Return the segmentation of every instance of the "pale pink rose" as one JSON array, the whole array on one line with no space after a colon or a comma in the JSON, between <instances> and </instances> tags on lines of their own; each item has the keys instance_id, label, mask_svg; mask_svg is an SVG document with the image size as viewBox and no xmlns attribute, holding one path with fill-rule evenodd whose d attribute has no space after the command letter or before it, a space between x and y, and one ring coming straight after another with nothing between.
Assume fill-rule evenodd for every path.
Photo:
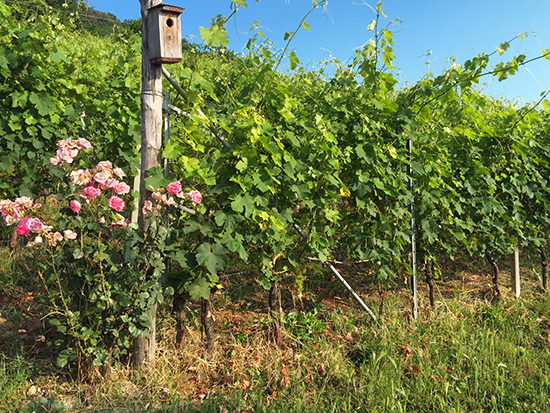
<instances>
[{"instance_id":1,"label":"pale pink rose","mask_svg":"<svg viewBox=\"0 0 550 413\"><path fill-rule=\"evenodd\" d=\"M49 159L50 165L53 166L62 165L63 163L62 159L57 155Z\"/></svg>"},{"instance_id":2,"label":"pale pink rose","mask_svg":"<svg viewBox=\"0 0 550 413\"><path fill-rule=\"evenodd\" d=\"M113 169L113 172L117 177L122 178L126 176L122 169L118 167Z\"/></svg>"},{"instance_id":3,"label":"pale pink rose","mask_svg":"<svg viewBox=\"0 0 550 413\"><path fill-rule=\"evenodd\" d=\"M121 215L117 213L116 216L117 216L117 220L113 221L111 225L111 227L113 226L117 226L126 227L129 225L130 221Z\"/></svg>"},{"instance_id":4,"label":"pale pink rose","mask_svg":"<svg viewBox=\"0 0 550 413\"><path fill-rule=\"evenodd\" d=\"M101 224L105 224L106 222L105 218L104 217L100 217L99 221L97 221Z\"/></svg>"},{"instance_id":5,"label":"pale pink rose","mask_svg":"<svg viewBox=\"0 0 550 413\"><path fill-rule=\"evenodd\" d=\"M169 184L168 184L167 188L167 192L171 193L172 194L176 194L182 190L181 182L180 181L176 181Z\"/></svg>"},{"instance_id":6,"label":"pale pink rose","mask_svg":"<svg viewBox=\"0 0 550 413\"><path fill-rule=\"evenodd\" d=\"M93 149L93 147L89 141L84 138L78 138L77 141L76 141L80 149Z\"/></svg>"},{"instance_id":7,"label":"pale pink rose","mask_svg":"<svg viewBox=\"0 0 550 413\"><path fill-rule=\"evenodd\" d=\"M53 235L54 236L56 240L60 241L63 240L63 235L59 232L56 231Z\"/></svg>"},{"instance_id":8,"label":"pale pink rose","mask_svg":"<svg viewBox=\"0 0 550 413\"><path fill-rule=\"evenodd\" d=\"M70 230L64 230L63 232L64 238L68 240L72 240L76 239L77 235L76 233Z\"/></svg>"},{"instance_id":9,"label":"pale pink rose","mask_svg":"<svg viewBox=\"0 0 550 413\"><path fill-rule=\"evenodd\" d=\"M4 222L5 226L10 226L20 221L21 217L20 216L19 206L16 203L9 200L2 200L0 203L0 209Z\"/></svg>"},{"instance_id":10,"label":"pale pink rose","mask_svg":"<svg viewBox=\"0 0 550 413\"><path fill-rule=\"evenodd\" d=\"M37 218L30 218L27 224L29 228L32 232L36 232L42 229L43 225L43 223Z\"/></svg>"},{"instance_id":11,"label":"pale pink rose","mask_svg":"<svg viewBox=\"0 0 550 413\"><path fill-rule=\"evenodd\" d=\"M120 182L116 179L114 178L110 178L106 181L105 182L105 187L108 189L114 189L114 187Z\"/></svg>"},{"instance_id":12,"label":"pale pink rose","mask_svg":"<svg viewBox=\"0 0 550 413\"><path fill-rule=\"evenodd\" d=\"M131 188L130 187L129 185L123 182L119 182L114 188L115 192L119 195L129 194Z\"/></svg>"},{"instance_id":13,"label":"pale pink rose","mask_svg":"<svg viewBox=\"0 0 550 413\"><path fill-rule=\"evenodd\" d=\"M142 209L142 213L145 214L152 211L152 202L150 200L146 200Z\"/></svg>"},{"instance_id":14,"label":"pale pink rose","mask_svg":"<svg viewBox=\"0 0 550 413\"><path fill-rule=\"evenodd\" d=\"M168 199L164 200L165 204L171 206L171 205L175 205L176 203L173 197L169 197Z\"/></svg>"},{"instance_id":15,"label":"pale pink rose","mask_svg":"<svg viewBox=\"0 0 550 413\"><path fill-rule=\"evenodd\" d=\"M90 181L92 178L91 174L88 170L84 170L80 169L81 170L76 170L71 172L70 175L70 180L75 184L80 186L84 186L90 183Z\"/></svg>"},{"instance_id":16,"label":"pale pink rose","mask_svg":"<svg viewBox=\"0 0 550 413\"><path fill-rule=\"evenodd\" d=\"M63 161L67 163L72 163L74 158L78 155L78 150L76 149L70 149L70 148L66 146L62 146L57 150L56 155Z\"/></svg>"},{"instance_id":17,"label":"pale pink rose","mask_svg":"<svg viewBox=\"0 0 550 413\"><path fill-rule=\"evenodd\" d=\"M202 201L202 196L199 191L193 190L188 193L188 194L191 198L192 202L196 204L200 204Z\"/></svg>"},{"instance_id":18,"label":"pale pink rose","mask_svg":"<svg viewBox=\"0 0 550 413\"><path fill-rule=\"evenodd\" d=\"M102 171L106 169L112 170L112 165L110 161L101 161L97 164L96 169L98 171Z\"/></svg>"},{"instance_id":19,"label":"pale pink rose","mask_svg":"<svg viewBox=\"0 0 550 413\"><path fill-rule=\"evenodd\" d=\"M94 176L94 180L100 183L101 184L106 184L106 183L112 176L112 175L109 170L106 170L106 169L96 173Z\"/></svg>"},{"instance_id":20,"label":"pale pink rose","mask_svg":"<svg viewBox=\"0 0 550 413\"><path fill-rule=\"evenodd\" d=\"M179 191L181 192L178 192L176 196L181 199L185 199L186 195L183 191Z\"/></svg>"},{"instance_id":21,"label":"pale pink rose","mask_svg":"<svg viewBox=\"0 0 550 413\"><path fill-rule=\"evenodd\" d=\"M18 207L30 208L33 206L34 202L31 198L23 196L18 198L14 201L14 204Z\"/></svg>"},{"instance_id":22,"label":"pale pink rose","mask_svg":"<svg viewBox=\"0 0 550 413\"><path fill-rule=\"evenodd\" d=\"M76 214L80 212L81 206L80 202L75 200L71 200L70 203L70 209Z\"/></svg>"},{"instance_id":23,"label":"pale pink rose","mask_svg":"<svg viewBox=\"0 0 550 413\"><path fill-rule=\"evenodd\" d=\"M36 203L33 207L35 209L37 209L41 207L42 205L40 203Z\"/></svg>"},{"instance_id":24,"label":"pale pink rose","mask_svg":"<svg viewBox=\"0 0 550 413\"><path fill-rule=\"evenodd\" d=\"M42 225L37 231L37 233L46 233L52 230L53 228L53 226Z\"/></svg>"},{"instance_id":25,"label":"pale pink rose","mask_svg":"<svg viewBox=\"0 0 550 413\"><path fill-rule=\"evenodd\" d=\"M101 194L101 190L92 186L87 186L82 192L81 197L87 201L89 201L93 199Z\"/></svg>"},{"instance_id":26,"label":"pale pink rose","mask_svg":"<svg viewBox=\"0 0 550 413\"><path fill-rule=\"evenodd\" d=\"M41 236L36 236L34 242L36 244L42 244L43 240Z\"/></svg>"},{"instance_id":27,"label":"pale pink rose","mask_svg":"<svg viewBox=\"0 0 550 413\"><path fill-rule=\"evenodd\" d=\"M14 210L15 214L10 215L6 215L4 218L4 222L6 226L10 226L18 222L19 222L19 215L16 210L15 212Z\"/></svg>"},{"instance_id":28,"label":"pale pink rose","mask_svg":"<svg viewBox=\"0 0 550 413\"><path fill-rule=\"evenodd\" d=\"M125 205L124 201L119 197L117 196L112 196L108 201L110 207L116 211L120 211L119 212L123 210Z\"/></svg>"},{"instance_id":29,"label":"pale pink rose","mask_svg":"<svg viewBox=\"0 0 550 413\"><path fill-rule=\"evenodd\" d=\"M162 194L161 194L158 192L153 192L151 195L152 198L156 200L158 200L162 199Z\"/></svg>"}]
</instances>

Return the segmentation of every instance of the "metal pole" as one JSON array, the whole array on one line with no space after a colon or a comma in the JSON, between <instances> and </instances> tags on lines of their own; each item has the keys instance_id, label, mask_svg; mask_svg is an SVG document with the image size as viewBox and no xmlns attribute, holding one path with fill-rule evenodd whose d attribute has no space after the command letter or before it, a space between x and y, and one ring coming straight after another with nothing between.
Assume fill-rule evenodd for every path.
<instances>
[{"instance_id":1,"label":"metal pole","mask_svg":"<svg viewBox=\"0 0 550 413\"><path fill-rule=\"evenodd\" d=\"M409 249L411 260L412 275L410 281L410 285L413 295L413 304L412 313L415 320L418 318L418 309L417 286L416 250L415 224L414 203L414 187L412 161L412 141L410 138L407 143L409 154L409 164L408 168L409 180L409 190L411 193L412 199L409 207L409 211L411 215L410 227L411 231Z\"/></svg>"},{"instance_id":2,"label":"metal pole","mask_svg":"<svg viewBox=\"0 0 550 413\"><path fill-rule=\"evenodd\" d=\"M517 243L514 247L514 252L512 255L512 268L511 275L512 291L515 295L517 300L520 296L521 291L520 282L520 272L519 255L519 251Z\"/></svg>"},{"instance_id":3,"label":"metal pole","mask_svg":"<svg viewBox=\"0 0 550 413\"><path fill-rule=\"evenodd\" d=\"M170 91L167 91L164 97L163 104L163 108L165 111L164 134L164 147L165 149L170 139L171 127L171 113L170 109L171 101ZM168 159L164 159L164 176L167 177L170 171L170 167Z\"/></svg>"},{"instance_id":4,"label":"metal pole","mask_svg":"<svg viewBox=\"0 0 550 413\"><path fill-rule=\"evenodd\" d=\"M337 277L341 282L348 290L352 295L366 311L370 314L372 318L376 321L376 316L364 302L356 293L339 272L335 268L330 262L324 262L329 268ZM295 228L302 237L307 241L307 236L303 230L296 224L293 224Z\"/></svg>"},{"instance_id":5,"label":"metal pole","mask_svg":"<svg viewBox=\"0 0 550 413\"><path fill-rule=\"evenodd\" d=\"M363 308L364 310L368 312L371 317L376 321L376 316L357 294L330 262L326 262L326 263L329 268L338 278L345 287L349 290L352 295L359 303Z\"/></svg>"}]
</instances>

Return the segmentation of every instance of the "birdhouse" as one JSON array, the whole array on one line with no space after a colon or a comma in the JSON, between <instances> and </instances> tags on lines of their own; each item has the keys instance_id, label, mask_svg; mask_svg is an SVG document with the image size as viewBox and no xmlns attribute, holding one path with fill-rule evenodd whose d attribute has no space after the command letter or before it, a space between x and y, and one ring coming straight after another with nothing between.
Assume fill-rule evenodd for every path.
<instances>
[{"instance_id":1,"label":"birdhouse","mask_svg":"<svg viewBox=\"0 0 550 413\"><path fill-rule=\"evenodd\" d=\"M151 62L155 64L164 64L177 63L182 61L181 31L180 14L185 10L179 7L162 4L148 9L150 22L149 27L149 43Z\"/></svg>"}]
</instances>

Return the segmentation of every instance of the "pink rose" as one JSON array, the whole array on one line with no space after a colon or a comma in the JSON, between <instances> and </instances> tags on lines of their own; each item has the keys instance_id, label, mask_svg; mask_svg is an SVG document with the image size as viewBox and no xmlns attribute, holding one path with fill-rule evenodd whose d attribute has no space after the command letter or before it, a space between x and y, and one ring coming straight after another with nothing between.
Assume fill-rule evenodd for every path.
<instances>
[{"instance_id":1,"label":"pink rose","mask_svg":"<svg viewBox=\"0 0 550 413\"><path fill-rule=\"evenodd\" d=\"M30 218L27 224L29 228L32 232L38 232L43 226L42 222L37 218Z\"/></svg>"},{"instance_id":2,"label":"pink rose","mask_svg":"<svg viewBox=\"0 0 550 413\"><path fill-rule=\"evenodd\" d=\"M120 211L119 212L123 210L125 205L124 201L119 197L117 196L112 196L108 201L110 207L116 211Z\"/></svg>"},{"instance_id":3,"label":"pink rose","mask_svg":"<svg viewBox=\"0 0 550 413\"><path fill-rule=\"evenodd\" d=\"M28 227L28 223L29 219L30 218L26 217L21 220L16 229L17 234L21 236L27 236L30 232L30 228Z\"/></svg>"},{"instance_id":4,"label":"pink rose","mask_svg":"<svg viewBox=\"0 0 550 413\"><path fill-rule=\"evenodd\" d=\"M118 182L114 187L115 192L119 195L129 194L131 188L130 187L129 185L123 182Z\"/></svg>"},{"instance_id":5,"label":"pink rose","mask_svg":"<svg viewBox=\"0 0 550 413\"><path fill-rule=\"evenodd\" d=\"M63 163L62 159L57 155L49 159L50 165L55 166L59 165Z\"/></svg>"},{"instance_id":6,"label":"pink rose","mask_svg":"<svg viewBox=\"0 0 550 413\"><path fill-rule=\"evenodd\" d=\"M78 147L79 145L80 149L93 149L93 147L89 141L84 138L79 138L76 140Z\"/></svg>"},{"instance_id":7,"label":"pink rose","mask_svg":"<svg viewBox=\"0 0 550 413\"><path fill-rule=\"evenodd\" d=\"M59 232L56 231L53 235L56 240L59 241L63 240L63 235Z\"/></svg>"},{"instance_id":8,"label":"pink rose","mask_svg":"<svg viewBox=\"0 0 550 413\"><path fill-rule=\"evenodd\" d=\"M105 218L104 217L100 217L98 221L100 224L105 224L106 222Z\"/></svg>"},{"instance_id":9,"label":"pink rose","mask_svg":"<svg viewBox=\"0 0 550 413\"><path fill-rule=\"evenodd\" d=\"M100 183L101 184L106 184L106 183L112 176L109 170L104 170L103 171L97 172L94 176L94 180Z\"/></svg>"},{"instance_id":10,"label":"pink rose","mask_svg":"<svg viewBox=\"0 0 550 413\"><path fill-rule=\"evenodd\" d=\"M117 177L122 178L126 175L125 174L121 168L118 167L113 169L113 172Z\"/></svg>"},{"instance_id":11,"label":"pink rose","mask_svg":"<svg viewBox=\"0 0 550 413\"><path fill-rule=\"evenodd\" d=\"M202 196L199 191L193 190L188 193L188 194L191 198L192 202L196 204L200 204L202 201Z\"/></svg>"},{"instance_id":12,"label":"pink rose","mask_svg":"<svg viewBox=\"0 0 550 413\"><path fill-rule=\"evenodd\" d=\"M80 212L81 206L80 202L79 202L75 200L71 200L70 203L70 209L76 214Z\"/></svg>"},{"instance_id":13,"label":"pink rose","mask_svg":"<svg viewBox=\"0 0 550 413\"><path fill-rule=\"evenodd\" d=\"M87 186L82 192L81 197L87 201L89 201L93 199L101 194L101 190L92 186Z\"/></svg>"},{"instance_id":14,"label":"pink rose","mask_svg":"<svg viewBox=\"0 0 550 413\"><path fill-rule=\"evenodd\" d=\"M112 169L112 165L110 161L101 161L97 164L96 168L99 172L104 170L107 169L111 170Z\"/></svg>"},{"instance_id":15,"label":"pink rose","mask_svg":"<svg viewBox=\"0 0 550 413\"><path fill-rule=\"evenodd\" d=\"M76 170L71 172L70 175L70 181L77 185L82 186L89 184L92 177L90 172L89 171L80 169L81 170Z\"/></svg>"},{"instance_id":16,"label":"pink rose","mask_svg":"<svg viewBox=\"0 0 550 413\"><path fill-rule=\"evenodd\" d=\"M30 208L32 207L34 203L32 199L28 197L23 196L18 198L14 201L14 204L18 207Z\"/></svg>"},{"instance_id":17,"label":"pink rose","mask_svg":"<svg viewBox=\"0 0 550 413\"><path fill-rule=\"evenodd\" d=\"M57 150L56 155L63 161L67 163L72 163L73 159L78 155L78 150L76 149L70 149L70 148L66 146L62 146Z\"/></svg>"},{"instance_id":18,"label":"pink rose","mask_svg":"<svg viewBox=\"0 0 550 413\"><path fill-rule=\"evenodd\" d=\"M176 194L182 190L181 182L180 181L176 181L169 184L168 184L167 188L167 192L171 193L172 194Z\"/></svg>"}]
</instances>

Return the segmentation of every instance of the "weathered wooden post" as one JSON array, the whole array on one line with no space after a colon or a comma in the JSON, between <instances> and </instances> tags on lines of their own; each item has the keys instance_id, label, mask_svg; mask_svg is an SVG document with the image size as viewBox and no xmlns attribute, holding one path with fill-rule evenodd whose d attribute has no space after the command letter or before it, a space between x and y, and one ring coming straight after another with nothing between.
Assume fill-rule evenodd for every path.
<instances>
[{"instance_id":1,"label":"weathered wooden post","mask_svg":"<svg viewBox=\"0 0 550 413\"><path fill-rule=\"evenodd\" d=\"M161 0L140 0L142 21L142 77L141 100L141 152L140 207L151 195L145 186L146 170L160 165L159 157L162 144L162 104L163 100L162 89L162 63L176 63L182 60L181 35L179 16L184 10L178 7L163 5ZM144 363L154 360L156 347L156 308L149 314L152 326L149 331L149 338L147 339L142 336L137 337L134 343L134 364L137 369L141 368ZM140 210L139 222L142 229L146 229L148 224Z\"/></svg>"}]
</instances>

